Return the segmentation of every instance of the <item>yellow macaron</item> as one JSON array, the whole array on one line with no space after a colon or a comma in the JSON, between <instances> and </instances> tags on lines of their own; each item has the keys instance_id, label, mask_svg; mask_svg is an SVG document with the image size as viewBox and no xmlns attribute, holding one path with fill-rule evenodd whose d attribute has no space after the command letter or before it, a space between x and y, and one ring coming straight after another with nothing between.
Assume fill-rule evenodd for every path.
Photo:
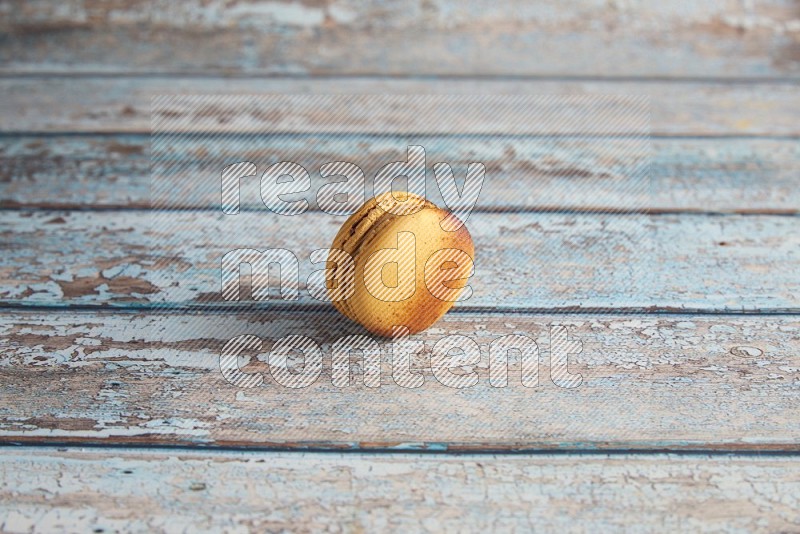
<instances>
[{"instance_id":1,"label":"yellow macaron","mask_svg":"<svg viewBox=\"0 0 800 534\"><path fill-rule=\"evenodd\" d=\"M412 334L426 329L443 316L462 295L474 268L474 246L467 228L449 212L414 194L389 192L369 200L343 224L332 244L329 259L335 266L332 271L333 286L328 288L336 309L371 332L383 336L392 336L395 327L406 327ZM340 259L348 255L354 260L348 269Z\"/></svg>"}]
</instances>

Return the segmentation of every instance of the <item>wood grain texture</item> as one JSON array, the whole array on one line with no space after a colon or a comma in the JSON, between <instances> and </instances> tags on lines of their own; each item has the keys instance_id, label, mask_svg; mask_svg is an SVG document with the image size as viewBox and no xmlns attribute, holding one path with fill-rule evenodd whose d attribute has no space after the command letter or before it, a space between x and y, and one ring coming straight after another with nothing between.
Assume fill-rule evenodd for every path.
<instances>
[{"instance_id":1,"label":"wood grain texture","mask_svg":"<svg viewBox=\"0 0 800 534\"><path fill-rule=\"evenodd\" d=\"M551 209L647 209L653 212L800 213L800 190L796 187L800 164L800 141L789 139L702 139L654 138L647 156L625 153L626 140L602 139L489 138L448 144L448 137L432 136L419 139L428 150L439 148L458 174L478 155L487 166L487 182L479 198L478 209L534 210ZM147 208L151 198L151 141L148 135L25 135L0 137L0 208ZM353 153L353 160L385 163L397 157L397 149L406 140L380 136L353 136L346 142L337 142L311 135L295 138L265 135L252 137L249 142L236 145L229 138L165 140L158 149L182 166L171 175L161 174L158 182L176 192L172 205L187 208L219 209L219 192L196 184L206 182L203 161L251 160L262 170L291 153L303 153L304 165L310 169L314 194L326 182L316 171L321 162L335 161ZM624 177L635 165L649 161L650 182ZM428 198L442 206L441 196L431 173L427 188ZM242 197L245 208L259 208L258 194L248 190ZM311 195L311 209L317 209L315 194ZM367 171L368 184L373 176Z\"/></svg>"},{"instance_id":2,"label":"wood grain texture","mask_svg":"<svg viewBox=\"0 0 800 534\"><path fill-rule=\"evenodd\" d=\"M212 0L126 2L13 0L0 3L0 387L0 445L0 463L0 531L214 530L409 531L477 530L792 531L800 529L800 241L797 186L800 127L800 6L795 0L712 1L638 5L625 1L513 2L426 0L416 5L392 0L271 2ZM602 121L585 99L566 111L584 120L511 122L493 111L472 127L495 134L480 146L459 145L451 160L463 166L473 150L489 153L498 169L469 224L480 252L472 299L417 337L410 369L425 382L415 390L397 385L389 341L381 340L381 387L366 388L362 359L353 355L350 386L332 384L332 344L344 335L365 333L305 292L309 251L328 246L342 219L315 212L288 219L261 210L251 194L233 232L214 211L217 190L191 187L209 158L273 158L272 148L245 152L225 142L170 142L161 147L186 164L167 177L182 212L148 214L151 100L155 95L200 94L238 95L280 93L609 95L619 110L630 95L648 95L655 141L651 190L631 185L621 155L626 137L644 134L640 124ZM388 154L386 133L468 134L439 119L440 107L420 99L412 110L384 107L365 121L360 109L325 118L283 115L281 107L222 105L196 113L177 101L160 106L154 119L179 131L298 133L291 148L321 162L340 158L343 147L307 136L321 127L364 133L361 146L376 162ZM236 246L284 246L300 255L300 300L220 308L218 257ZM322 375L299 390L278 385L269 363L277 338L308 335L323 351ZM489 345L510 333L529 335L541 349L539 386L523 387L519 360L512 356L507 388L489 385ZM446 387L430 369L435 342L455 333L475 341L481 360L454 368L460 374L476 373L478 384L463 390ZM262 374L264 385L246 390L224 380L218 355L226 341L238 334L258 335L264 349L241 359L245 372ZM583 351L570 355L569 369L583 378L578 388L559 388L552 379L552 324L567 325ZM646 207L662 215L581 213ZM573 139L587 134L622 135L599 145ZM37 444L101 446L86 450L39 448ZM586 450L644 452L648 454L580 454ZM359 451L355 454L302 452L312 449ZM409 455L415 450L461 454ZM524 451L540 454L462 454ZM544 104L535 117L554 111Z\"/></svg>"},{"instance_id":3,"label":"wood grain texture","mask_svg":"<svg viewBox=\"0 0 800 534\"><path fill-rule=\"evenodd\" d=\"M159 95L200 94L246 95L278 93L355 94L481 94L612 95L627 100L633 95L647 95L650 99L652 133L656 135L705 135L800 136L800 109L796 104L800 91L795 84L771 82L738 84L724 83L647 81L489 80L429 80L373 78L332 78L326 79L183 77L34 77L0 78L0 92L5 96L0 102L0 132L61 132L65 131L147 133L151 132L151 98ZM161 114L171 116L174 121L190 122L199 131L230 130L238 124L228 115L222 117L209 113L202 117L185 115L185 109L164 107ZM261 109L257 115L245 114L239 116L249 131L274 132L280 124L281 110ZM378 115L363 128L367 131L387 133L397 132L396 116L388 111L383 122ZM399 117L416 117L418 122L423 123L419 110L405 110ZM344 123L354 124L354 118L344 115L339 118ZM242 113L241 109L233 106L228 111ZM536 130L533 122L527 130Z\"/></svg>"},{"instance_id":4,"label":"wood grain texture","mask_svg":"<svg viewBox=\"0 0 800 534\"><path fill-rule=\"evenodd\" d=\"M265 311L248 313L210 313L28 312L16 310L0 314L0 378L4 391L0 414L0 441L7 443L93 443L351 449L424 449L445 451L558 449L725 450L800 450L800 321L797 316L689 316L450 313L429 330L411 337L424 344L414 349L411 370L425 377L421 388L403 388L394 381L390 342L382 341L381 384L377 389L364 386L361 357L355 357L350 386L336 388L331 381L331 343L345 336L365 332L334 312ZM305 335L317 342L323 355L322 373L312 384L300 389L281 386L269 372L269 355L275 341L288 335ZM523 387L518 359L511 358L507 388L490 386L488 344L511 332L530 336L540 348L539 387ZM478 382L458 390L444 385L430 373L431 350L436 342L453 333L471 338L481 349L480 363L462 366L462 372L477 372ZM220 369L220 350L229 339L246 333L263 339L262 351L248 352L240 365L247 373L262 373L262 386L243 390L225 380ZM568 325L571 338L581 342L582 352L568 356L570 373L581 373L583 383L573 388L557 387L550 377L551 355L550 325Z\"/></svg>"},{"instance_id":5,"label":"wood grain texture","mask_svg":"<svg viewBox=\"0 0 800 534\"><path fill-rule=\"evenodd\" d=\"M414 532L535 530L539 531L588 532L598 529L648 533L654 528L673 531L710 532L714 531L789 532L799 529L800 464L794 458L685 455L493 456L370 455L160 451L52 449L36 448L26 451L0 449L0 460L6 468L0 498L0 528L9 532L34 532L59 530L230 531L368 532L388 529Z\"/></svg>"},{"instance_id":6,"label":"wood grain texture","mask_svg":"<svg viewBox=\"0 0 800 534\"><path fill-rule=\"evenodd\" d=\"M473 213L467 223L476 247L476 274L469 280L475 294L460 307L505 310L573 307L587 309L616 307L655 310L797 310L800 291L798 218L789 216L624 215L541 213ZM235 248L284 248L298 256L300 297L289 305L318 304L307 292L305 282L312 271L323 268L309 261L311 250L328 247L345 218L312 211L291 218L262 209L231 217L208 211L46 212L7 211L0 213L0 234L4 240L0 297L4 304L152 306L220 305L221 257ZM274 298L256 303L266 307L288 303ZM251 309L251 301L238 303Z\"/></svg>"},{"instance_id":7,"label":"wood grain texture","mask_svg":"<svg viewBox=\"0 0 800 534\"><path fill-rule=\"evenodd\" d=\"M660 4L574 0L565 5L554 0L533 4L520 0L508 2L437 0L415 3L388 0L360 3L353 0L260 3L255 1L194 0L177 4L163 0L135 4L71 0L57 3L19 0L4 3L2 30L6 35L0 61L4 72L166 72L318 75L335 74L401 75L620 76L747 78L797 76L800 71L800 11L793 0L761 0L745 3L732 0Z\"/></svg>"}]
</instances>

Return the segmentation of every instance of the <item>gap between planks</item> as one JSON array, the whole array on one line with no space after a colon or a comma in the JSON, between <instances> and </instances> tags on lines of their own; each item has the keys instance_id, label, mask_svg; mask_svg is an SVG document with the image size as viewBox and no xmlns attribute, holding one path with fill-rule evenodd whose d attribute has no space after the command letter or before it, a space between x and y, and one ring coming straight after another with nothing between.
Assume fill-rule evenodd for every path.
<instances>
[{"instance_id":1,"label":"gap between planks","mask_svg":"<svg viewBox=\"0 0 800 534\"><path fill-rule=\"evenodd\" d=\"M654 456L720 458L771 458L800 458L800 448L779 448L782 446L760 446L749 449L745 446L709 448L672 445L656 446L651 443L629 444L627 449L597 448L597 444L592 442L572 444L574 448L559 449L515 447L511 445L506 447L476 446L470 443L410 442L383 448L369 444L366 448L341 442L321 443L309 442L308 447L298 444L269 446L255 444L237 445L195 445L175 443L111 443L104 441L93 442L76 439L61 442L54 440L42 440L0 441L0 451L18 452L22 455L37 451L58 453L81 452L148 454L172 454L237 456L283 454L300 457L307 454L378 457L386 456L404 457L408 456L423 457L431 456L454 457L558 457L650 457Z\"/></svg>"},{"instance_id":2,"label":"gap between planks","mask_svg":"<svg viewBox=\"0 0 800 534\"><path fill-rule=\"evenodd\" d=\"M136 71L88 70L74 71L44 70L30 71L0 70L0 79L39 79L108 78L113 79L126 78L130 79L167 78L218 79L223 78L227 80L264 80L333 81L359 79L381 79L403 81L484 81L577 82L624 83L628 82L661 84L706 83L718 85L737 85L778 84L797 85L800 80L800 76L721 77L707 76L607 75L598 75L498 74L494 75L475 73L453 74L383 74L379 72L315 74L277 73L210 73L206 71Z\"/></svg>"},{"instance_id":3,"label":"gap between planks","mask_svg":"<svg viewBox=\"0 0 800 534\"><path fill-rule=\"evenodd\" d=\"M155 314L188 314L192 313L215 314L246 313L254 315L285 312L297 312L309 314L329 314L334 315L338 313L330 304L298 304L274 302L260 305L253 302L232 303L227 305L185 305L165 303L153 304L126 303L122 304L46 304L19 302L2 302L0 306L0 313L25 311L54 312L88 312L109 311L120 314L150 313ZM469 306L455 306L446 313L452 315L481 313L479 314L510 316L533 315L580 316L591 317L599 315L626 317L641 315L656 317L661 316L677 317L686 316L737 317L743 316L790 317L800 315L800 307L789 308L722 310L682 307L638 307L602 307L582 308L577 306L571 307L516 307L512 308Z\"/></svg>"}]
</instances>

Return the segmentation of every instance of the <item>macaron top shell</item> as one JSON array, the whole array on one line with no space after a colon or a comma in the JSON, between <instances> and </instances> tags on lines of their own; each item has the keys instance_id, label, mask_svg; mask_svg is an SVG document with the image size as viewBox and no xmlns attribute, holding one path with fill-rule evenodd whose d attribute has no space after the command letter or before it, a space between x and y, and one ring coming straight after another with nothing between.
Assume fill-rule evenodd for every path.
<instances>
[{"instance_id":1,"label":"macaron top shell","mask_svg":"<svg viewBox=\"0 0 800 534\"><path fill-rule=\"evenodd\" d=\"M344 250L353 258L355 265L354 291L350 299L334 301L334 306L343 314L362 325L371 332L383 336L391 336L395 326L406 326L412 334L426 329L448 311L453 304L453 298L443 299L441 292L437 292L432 284L438 283L430 274L440 272L442 267L447 270L444 286L451 289L463 288L472 272L471 259L475 256L472 239L464 225L452 232L445 231L440 222L451 214L413 193L404 198L397 194L387 193L370 200L346 221L335 238L331 248ZM334 280L341 272L337 267L333 271ZM467 261L451 261L455 255L462 260L468 256ZM426 283L426 262L429 275ZM450 291L452 296L460 291Z\"/></svg>"}]
</instances>

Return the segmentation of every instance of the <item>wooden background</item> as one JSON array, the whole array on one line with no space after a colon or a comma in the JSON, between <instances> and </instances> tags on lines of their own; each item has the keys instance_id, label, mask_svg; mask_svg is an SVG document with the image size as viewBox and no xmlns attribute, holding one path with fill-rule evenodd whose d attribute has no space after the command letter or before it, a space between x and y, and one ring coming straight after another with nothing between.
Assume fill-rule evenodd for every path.
<instances>
[{"instance_id":1,"label":"wooden background","mask_svg":"<svg viewBox=\"0 0 800 534\"><path fill-rule=\"evenodd\" d=\"M556 2L423 0L418 2L299 1L0 1L0 437L0 531L226 530L385 530L663 530L800 531L800 20L800 1L761 0L642 3L624 0ZM329 349L333 339L359 330L321 305L267 306L260 314L198 310L171 300L148 235L151 96L184 93L468 93L649 95L653 138L648 224L656 246L650 258L630 258L656 269L649 291L634 291L621 280L599 280L611 289L592 292L590 276L580 301L600 313L568 312L541 304L575 297L549 277L528 242L568 247L563 226L580 224L587 242L626 240L624 215L605 212L626 201L617 190L604 191L600 211L592 194L556 206L541 204L533 184L499 180L486 190L472 233L489 258L480 274L486 297L464 305L419 337L429 348L444 335L462 333L478 339L484 351L493 337L516 331L530 332L547 352L547 326L555 321L571 324L584 349L571 363L585 383L573 391L555 387L451 390L427 375L425 387L409 391L386 382L378 393L359 386L335 389L328 378L303 391L269 387L240 391L224 381L218 367L218 350L231 335L254 332L264 338L303 331ZM188 197L181 213L188 221L209 216L214 199ZM296 220L332 236L339 222L314 212ZM290 242L312 242L307 228L283 220L281 230ZM198 238L197 249L222 245L223 233L211 231ZM561 181L578 179L575 162L561 161ZM515 279L529 280L531 271L545 276L507 288L508 264ZM196 268L189 256L173 268ZM507 139L496 150L514 149Z\"/></svg>"}]
</instances>

